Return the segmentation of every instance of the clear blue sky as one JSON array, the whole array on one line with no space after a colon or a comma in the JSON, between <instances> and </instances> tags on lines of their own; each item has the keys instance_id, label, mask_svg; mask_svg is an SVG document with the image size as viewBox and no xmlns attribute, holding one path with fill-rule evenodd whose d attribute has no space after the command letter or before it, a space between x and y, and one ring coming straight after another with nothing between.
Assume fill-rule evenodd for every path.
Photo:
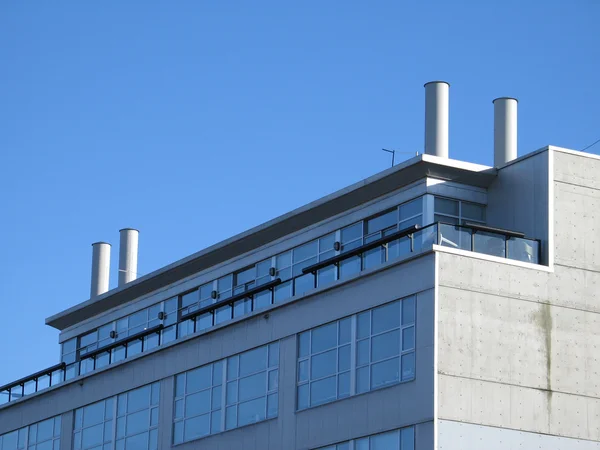
<instances>
[{"instance_id":1,"label":"clear blue sky","mask_svg":"<svg viewBox=\"0 0 600 450\"><path fill-rule=\"evenodd\" d=\"M0 331L0 385L56 363L59 359L58 332L44 325L44 318L89 298L91 242L102 240L113 243L111 286L115 287L119 228L140 228L140 273L147 273L388 167L390 156L380 151L383 146L414 153L423 149L424 82L438 79L450 81L450 157L485 164L492 164L493 99L502 95L519 98L519 154L551 144L580 150L600 137L600 3L596 0L550 1L228 2L175 1L121 2L30 2L6 0L0 4L0 230L2 237L0 268L0 299L4 317ZM600 143L588 151L600 153Z\"/></svg>"}]
</instances>

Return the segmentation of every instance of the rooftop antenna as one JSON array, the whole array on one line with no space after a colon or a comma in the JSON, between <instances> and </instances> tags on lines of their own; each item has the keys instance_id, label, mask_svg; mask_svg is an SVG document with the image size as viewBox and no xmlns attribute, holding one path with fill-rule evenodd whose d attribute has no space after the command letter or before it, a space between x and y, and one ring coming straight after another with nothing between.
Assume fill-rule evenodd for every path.
<instances>
[{"instance_id":1,"label":"rooftop antenna","mask_svg":"<svg viewBox=\"0 0 600 450\"><path fill-rule=\"evenodd\" d=\"M392 159L391 166L393 167L395 164L395 155L396 153L405 154L411 154L414 152L400 151L399 151L391 149L382 148L381 150L392 154ZM418 156L419 154L418 150L417 152L416 150L415 155Z\"/></svg>"}]
</instances>

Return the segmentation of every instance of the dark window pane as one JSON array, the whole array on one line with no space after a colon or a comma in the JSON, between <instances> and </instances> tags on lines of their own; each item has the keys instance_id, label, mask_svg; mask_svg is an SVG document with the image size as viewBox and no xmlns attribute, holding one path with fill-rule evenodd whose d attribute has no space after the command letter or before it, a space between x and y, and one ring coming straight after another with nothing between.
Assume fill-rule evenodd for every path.
<instances>
[{"instance_id":1,"label":"dark window pane","mask_svg":"<svg viewBox=\"0 0 600 450\"><path fill-rule=\"evenodd\" d=\"M341 262L339 267L340 273L340 279L344 279L356 274L360 272L361 268L361 258L358 256L354 256Z\"/></svg>"},{"instance_id":2,"label":"dark window pane","mask_svg":"<svg viewBox=\"0 0 600 450\"><path fill-rule=\"evenodd\" d=\"M409 218L422 214L423 210L422 205L422 197L414 200L407 202L399 206L399 218L401 222Z\"/></svg>"},{"instance_id":3,"label":"dark window pane","mask_svg":"<svg viewBox=\"0 0 600 450\"><path fill-rule=\"evenodd\" d=\"M368 234L385 229L392 226L396 226L398 221L398 214L396 209L388 212L368 220L367 219L366 226L367 230L366 233Z\"/></svg>"},{"instance_id":4,"label":"dark window pane","mask_svg":"<svg viewBox=\"0 0 600 450\"><path fill-rule=\"evenodd\" d=\"M257 371L266 369L267 365L267 347L262 347L240 354L240 377Z\"/></svg>"},{"instance_id":5,"label":"dark window pane","mask_svg":"<svg viewBox=\"0 0 600 450\"><path fill-rule=\"evenodd\" d=\"M334 349L330 351L316 355L311 358L311 378L314 379L321 378L336 373L337 355L337 350Z\"/></svg>"},{"instance_id":6,"label":"dark window pane","mask_svg":"<svg viewBox=\"0 0 600 450\"><path fill-rule=\"evenodd\" d=\"M318 241L315 240L303 245L293 249L293 264L307 259L316 256L318 252Z\"/></svg>"},{"instance_id":7,"label":"dark window pane","mask_svg":"<svg viewBox=\"0 0 600 450\"><path fill-rule=\"evenodd\" d=\"M476 221L481 222L485 222L486 218L485 214L486 210L485 211L485 206L473 203L466 202L462 202L461 208L461 214L463 219Z\"/></svg>"},{"instance_id":8,"label":"dark window pane","mask_svg":"<svg viewBox=\"0 0 600 450\"><path fill-rule=\"evenodd\" d=\"M126 426L127 434L130 435L136 434L148 429L149 425L149 410L147 409L128 415L126 419Z\"/></svg>"},{"instance_id":9,"label":"dark window pane","mask_svg":"<svg viewBox=\"0 0 600 450\"><path fill-rule=\"evenodd\" d=\"M374 362L394 356L399 355L400 351L400 330L395 330L393 331L376 336L371 339L371 361Z\"/></svg>"},{"instance_id":10,"label":"dark window pane","mask_svg":"<svg viewBox=\"0 0 600 450\"><path fill-rule=\"evenodd\" d=\"M196 290L189 293L185 294L181 296L181 304L182 308L194 304L199 301L199 294L198 290Z\"/></svg>"},{"instance_id":11,"label":"dark window pane","mask_svg":"<svg viewBox=\"0 0 600 450\"><path fill-rule=\"evenodd\" d=\"M459 205L458 201L437 197L435 197L434 203L434 207L435 213L450 215L457 216L459 215Z\"/></svg>"},{"instance_id":12,"label":"dark window pane","mask_svg":"<svg viewBox=\"0 0 600 450\"><path fill-rule=\"evenodd\" d=\"M310 290L315 288L315 279L314 274L310 273L303 276L299 277L294 280L294 291L295 295L301 295L306 292Z\"/></svg>"},{"instance_id":13,"label":"dark window pane","mask_svg":"<svg viewBox=\"0 0 600 450\"><path fill-rule=\"evenodd\" d=\"M260 421L265 419L266 415L266 398L262 396L262 398L239 404L238 417L238 426L242 426L248 424Z\"/></svg>"},{"instance_id":14,"label":"dark window pane","mask_svg":"<svg viewBox=\"0 0 600 450\"><path fill-rule=\"evenodd\" d=\"M254 280L256 277L256 270L255 266L253 266L249 268L239 272L236 275L236 283L235 281L236 286L239 286L247 283Z\"/></svg>"},{"instance_id":15,"label":"dark window pane","mask_svg":"<svg viewBox=\"0 0 600 450\"><path fill-rule=\"evenodd\" d=\"M401 303L402 309L402 324L404 325L416 322L415 321L415 297L409 297L404 299Z\"/></svg>"},{"instance_id":16,"label":"dark window pane","mask_svg":"<svg viewBox=\"0 0 600 450\"><path fill-rule=\"evenodd\" d=\"M324 403L330 401L335 400L337 395L336 393L337 389L337 378L338 377L334 376L329 378L311 383L311 405L313 406Z\"/></svg>"},{"instance_id":17,"label":"dark window pane","mask_svg":"<svg viewBox=\"0 0 600 450\"><path fill-rule=\"evenodd\" d=\"M266 372L262 372L239 380L239 400L240 402L254 398L266 394Z\"/></svg>"},{"instance_id":18,"label":"dark window pane","mask_svg":"<svg viewBox=\"0 0 600 450\"><path fill-rule=\"evenodd\" d=\"M371 367L371 387L372 389L394 383L399 381L399 371L400 363L399 358L393 358L393 359L374 364Z\"/></svg>"},{"instance_id":19,"label":"dark window pane","mask_svg":"<svg viewBox=\"0 0 600 450\"><path fill-rule=\"evenodd\" d=\"M316 328L312 330L312 353L316 353L335 347L337 344L337 321L329 324Z\"/></svg>"},{"instance_id":20,"label":"dark window pane","mask_svg":"<svg viewBox=\"0 0 600 450\"><path fill-rule=\"evenodd\" d=\"M185 419L184 432L184 441L192 440L209 434L210 430L210 415L206 413L205 415L186 420Z\"/></svg>"},{"instance_id":21,"label":"dark window pane","mask_svg":"<svg viewBox=\"0 0 600 450\"><path fill-rule=\"evenodd\" d=\"M372 312L372 334L376 334L390 329L400 327L400 302L396 301L396 302L376 308Z\"/></svg>"},{"instance_id":22,"label":"dark window pane","mask_svg":"<svg viewBox=\"0 0 600 450\"><path fill-rule=\"evenodd\" d=\"M205 389L211 386L212 368L211 364L206 366L187 372L187 384L186 393L190 393Z\"/></svg>"},{"instance_id":23,"label":"dark window pane","mask_svg":"<svg viewBox=\"0 0 600 450\"><path fill-rule=\"evenodd\" d=\"M100 402L87 406L83 408L83 426L86 427L102 422L104 419L104 402Z\"/></svg>"},{"instance_id":24,"label":"dark window pane","mask_svg":"<svg viewBox=\"0 0 600 450\"><path fill-rule=\"evenodd\" d=\"M333 250L335 239L335 233L332 233L319 239L319 252L322 253L324 252Z\"/></svg>"},{"instance_id":25,"label":"dark window pane","mask_svg":"<svg viewBox=\"0 0 600 450\"><path fill-rule=\"evenodd\" d=\"M346 243L361 238L363 234L362 227L362 221L357 223L349 226L341 230L341 242Z\"/></svg>"},{"instance_id":26,"label":"dark window pane","mask_svg":"<svg viewBox=\"0 0 600 450\"><path fill-rule=\"evenodd\" d=\"M209 412L211 409L211 389L206 390L187 396L185 402L185 416L190 417Z\"/></svg>"}]
</instances>

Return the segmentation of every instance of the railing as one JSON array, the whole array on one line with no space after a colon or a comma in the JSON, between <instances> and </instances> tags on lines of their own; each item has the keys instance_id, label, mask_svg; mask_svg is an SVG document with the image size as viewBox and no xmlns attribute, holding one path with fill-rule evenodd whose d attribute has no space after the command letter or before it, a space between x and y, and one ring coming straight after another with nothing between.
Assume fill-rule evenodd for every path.
<instances>
[{"instance_id":1,"label":"railing","mask_svg":"<svg viewBox=\"0 0 600 450\"><path fill-rule=\"evenodd\" d=\"M13 401L41 390L58 384L64 381L66 364L60 363L26 377L20 379L9 384L0 387L0 405L6 403Z\"/></svg>"},{"instance_id":2,"label":"railing","mask_svg":"<svg viewBox=\"0 0 600 450\"><path fill-rule=\"evenodd\" d=\"M417 225L384 236L335 256L303 268L298 276L283 280L278 278L223 300L204 306L198 305L188 308L189 312L178 317L178 327L186 323L192 324L190 332L182 334L177 330L177 338L214 326L218 323L216 315L226 307L226 321L238 317L235 306L243 306L242 315L265 305L257 303L259 294L269 291L267 304L277 303L274 292L280 287L289 286L289 298L348 277L386 262L430 249L433 244L536 264L540 261L540 240L526 239L522 233L475 224L456 225L438 222L422 228ZM100 367L98 364L102 358L102 367L163 344L161 330L166 329L162 323L99 348L82 353L76 363L66 366L64 362L7 385L0 387L0 405L20 398ZM89 371L77 370L77 365L89 363Z\"/></svg>"},{"instance_id":3,"label":"railing","mask_svg":"<svg viewBox=\"0 0 600 450\"><path fill-rule=\"evenodd\" d=\"M540 240L525 238L523 233L506 230L475 224L455 225L443 223L438 223L437 238L436 243L442 246L480 253L539 265L541 258L541 249Z\"/></svg>"}]
</instances>

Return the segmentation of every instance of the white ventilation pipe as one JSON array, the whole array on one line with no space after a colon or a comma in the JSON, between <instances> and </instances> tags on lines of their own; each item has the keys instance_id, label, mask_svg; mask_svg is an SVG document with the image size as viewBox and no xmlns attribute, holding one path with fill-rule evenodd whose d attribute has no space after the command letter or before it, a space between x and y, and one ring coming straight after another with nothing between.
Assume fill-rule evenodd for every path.
<instances>
[{"instance_id":1,"label":"white ventilation pipe","mask_svg":"<svg viewBox=\"0 0 600 450\"><path fill-rule=\"evenodd\" d=\"M425 154L448 158L448 139L449 117L449 83L442 81L434 81L425 84Z\"/></svg>"},{"instance_id":2,"label":"white ventilation pipe","mask_svg":"<svg viewBox=\"0 0 600 450\"><path fill-rule=\"evenodd\" d=\"M120 229L119 267L118 276L118 286L121 286L137 278L138 252L139 231L131 228Z\"/></svg>"},{"instance_id":3,"label":"white ventilation pipe","mask_svg":"<svg viewBox=\"0 0 600 450\"><path fill-rule=\"evenodd\" d=\"M90 298L94 298L108 291L109 289L110 261L110 255L111 245L105 242L97 242L92 244L93 249L92 258L92 266L91 283Z\"/></svg>"},{"instance_id":4,"label":"white ventilation pipe","mask_svg":"<svg viewBox=\"0 0 600 450\"><path fill-rule=\"evenodd\" d=\"M500 167L517 158L517 107L518 101L514 98L503 97L493 100L494 108L494 167Z\"/></svg>"}]
</instances>

